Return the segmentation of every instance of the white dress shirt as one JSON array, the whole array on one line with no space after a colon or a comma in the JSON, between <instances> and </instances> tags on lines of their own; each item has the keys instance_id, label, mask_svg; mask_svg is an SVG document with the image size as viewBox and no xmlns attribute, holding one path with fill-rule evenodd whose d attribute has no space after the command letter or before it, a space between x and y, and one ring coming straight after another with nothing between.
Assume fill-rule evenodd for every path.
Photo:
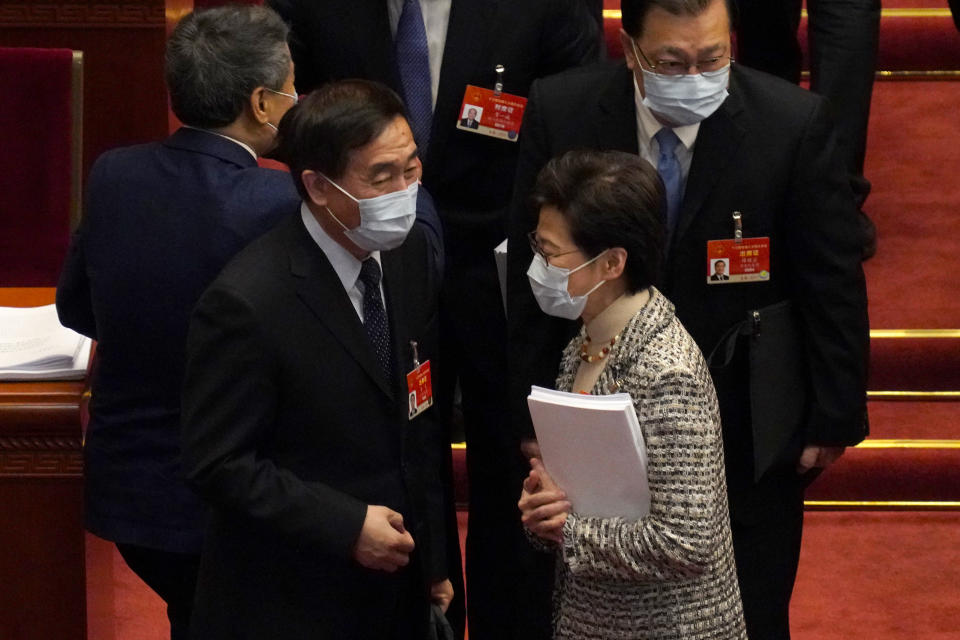
<instances>
[{"instance_id":1,"label":"white dress shirt","mask_svg":"<svg viewBox=\"0 0 960 640\"><path fill-rule=\"evenodd\" d=\"M659 145L654 137L664 126L655 117L648 107L643 104L643 97L640 92L638 84L634 75L635 101L639 155L652 164L655 169L658 165L659 153ZM681 191L685 191L686 182L692 163L695 144L700 125L699 123L672 128L674 132L680 140L681 144L676 147L675 154L680 165L682 174Z\"/></svg>"},{"instance_id":2,"label":"white dress shirt","mask_svg":"<svg viewBox=\"0 0 960 640\"><path fill-rule=\"evenodd\" d=\"M441 68L452 0L419 0L425 25L428 47L428 53L430 69L433 106L436 106ZM388 14L392 35L395 39L404 0L387 0Z\"/></svg>"},{"instance_id":3,"label":"white dress shirt","mask_svg":"<svg viewBox=\"0 0 960 640\"><path fill-rule=\"evenodd\" d=\"M309 234L323 252L333 267L343 286L359 318L363 323L363 305L364 283L359 280L361 261L333 239L323 230L306 203L301 204L301 219ZM379 251L374 251L370 255L382 268ZM383 294L383 280L381 277L380 286L380 294L386 311L386 306Z\"/></svg>"}]
</instances>

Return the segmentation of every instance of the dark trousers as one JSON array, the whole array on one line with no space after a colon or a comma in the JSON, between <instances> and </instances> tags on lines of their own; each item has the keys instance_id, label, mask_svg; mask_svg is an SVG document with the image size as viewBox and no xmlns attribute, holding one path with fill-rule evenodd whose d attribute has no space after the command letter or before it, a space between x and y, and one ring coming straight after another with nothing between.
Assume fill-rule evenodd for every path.
<instances>
[{"instance_id":1,"label":"dark trousers","mask_svg":"<svg viewBox=\"0 0 960 640\"><path fill-rule=\"evenodd\" d=\"M731 495L731 528L738 576L748 637L752 640L790 640L789 607L797 572L801 545L803 517L803 480L791 467L769 472L750 492L750 496L744 499L737 495Z\"/></svg>"},{"instance_id":2,"label":"dark trousers","mask_svg":"<svg viewBox=\"0 0 960 640\"><path fill-rule=\"evenodd\" d=\"M861 207L870 189L870 184L863 176L869 114L877 56L881 7L880 0L807 0L809 17L808 28L811 79L811 90L828 98L832 103L844 163L852 175L852 186ZM799 81L801 72L801 53L797 38L803 0L737 0L739 23L737 27L737 60L745 65L768 72L795 83Z\"/></svg>"},{"instance_id":3,"label":"dark trousers","mask_svg":"<svg viewBox=\"0 0 960 640\"><path fill-rule=\"evenodd\" d=\"M129 567L154 591L166 602L171 631L171 640L186 640L188 636L189 624L192 611L199 567L199 555L168 552L133 545L116 543L118 550Z\"/></svg>"},{"instance_id":4,"label":"dark trousers","mask_svg":"<svg viewBox=\"0 0 960 640\"><path fill-rule=\"evenodd\" d=\"M450 229L448 225L447 265L441 302L441 348L444 355L444 371L439 382L448 404L459 381L465 435L469 489L469 518L466 545L466 581L468 626L471 640L510 639L515 627L518 566L514 556L521 533L517 504L522 480L519 440L512 432L506 413L506 323L492 249L465 248L465 242L450 241Z\"/></svg>"}]
</instances>

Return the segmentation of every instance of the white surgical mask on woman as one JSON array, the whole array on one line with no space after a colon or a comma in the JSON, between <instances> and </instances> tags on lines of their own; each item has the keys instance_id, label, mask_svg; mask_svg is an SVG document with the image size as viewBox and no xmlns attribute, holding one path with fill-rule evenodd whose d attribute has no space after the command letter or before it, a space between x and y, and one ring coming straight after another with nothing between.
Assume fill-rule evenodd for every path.
<instances>
[{"instance_id":1,"label":"white surgical mask on woman","mask_svg":"<svg viewBox=\"0 0 960 640\"><path fill-rule=\"evenodd\" d=\"M416 180L405 189L375 197L359 199L350 194L336 183L320 173L320 175L358 205L360 216L360 226L349 230L333 213L328 207L324 207L330 215L344 230L345 236L362 249L367 251L390 250L401 245L415 222L416 216L416 203L419 184Z\"/></svg>"},{"instance_id":2,"label":"white surgical mask on woman","mask_svg":"<svg viewBox=\"0 0 960 640\"><path fill-rule=\"evenodd\" d=\"M579 296L573 296L568 292L569 276L599 259L605 251L573 269L567 269L549 265L541 254L535 253L527 274L535 297L542 311L549 315L572 320L578 318L584 310L588 296L607 281L602 280L584 294Z\"/></svg>"},{"instance_id":3,"label":"white surgical mask on woman","mask_svg":"<svg viewBox=\"0 0 960 640\"><path fill-rule=\"evenodd\" d=\"M639 64L640 57L635 43L631 43L643 76L644 99L643 104L675 126L691 125L704 120L715 112L729 95L727 88L729 83L730 63L718 70L684 75L663 75L648 70Z\"/></svg>"}]
</instances>

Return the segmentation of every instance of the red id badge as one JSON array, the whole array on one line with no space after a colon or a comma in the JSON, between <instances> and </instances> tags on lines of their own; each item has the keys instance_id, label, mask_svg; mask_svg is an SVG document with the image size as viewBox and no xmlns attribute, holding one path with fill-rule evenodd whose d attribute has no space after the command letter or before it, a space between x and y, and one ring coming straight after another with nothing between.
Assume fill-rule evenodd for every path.
<instances>
[{"instance_id":1,"label":"red id badge","mask_svg":"<svg viewBox=\"0 0 960 640\"><path fill-rule=\"evenodd\" d=\"M458 129L515 142L517 141L527 101L527 98L501 92L498 96L493 90L471 85L467 85L459 117L456 125Z\"/></svg>"},{"instance_id":2,"label":"red id badge","mask_svg":"<svg viewBox=\"0 0 960 640\"><path fill-rule=\"evenodd\" d=\"M410 421L425 411L433 404L431 375L430 366L430 361L428 360L408 373L406 377L408 386L408 416Z\"/></svg>"},{"instance_id":3,"label":"red id badge","mask_svg":"<svg viewBox=\"0 0 960 640\"><path fill-rule=\"evenodd\" d=\"M707 283L711 285L745 282L770 281L770 237L758 237L756 238L744 238L739 242L733 239L707 241Z\"/></svg>"}]
</instances>

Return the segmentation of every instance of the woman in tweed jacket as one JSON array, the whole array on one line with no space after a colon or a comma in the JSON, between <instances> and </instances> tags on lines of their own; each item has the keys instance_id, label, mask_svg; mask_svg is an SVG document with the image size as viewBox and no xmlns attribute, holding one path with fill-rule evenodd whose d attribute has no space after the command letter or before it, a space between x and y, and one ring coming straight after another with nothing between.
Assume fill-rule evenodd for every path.
<instances>
[{"instance_id":1,"label":"woman in tweed jacket","mask_svg":"<svg viewBox=\"0 0 960 640\"><path fill-rule=\"evenodd\" d=\"M673 305L653 287L663 254L662 187L654 168L636 156L615 152L572 152L551 161L540 174L532 198L540 213L538 227L531 239L535 255L528 274L540 307L549 314L583 319L583 328L564 351L557 389L595 394L627 392L632 398L647 447L651 513L638 520L580 515L535 457L519 503L529 536L536 545L556 553L558 559L554 599L554 638L718 640L746 639L729 526L721 433L716 396L703 355L674 315Z\"/></svg>"}]
</instances>

